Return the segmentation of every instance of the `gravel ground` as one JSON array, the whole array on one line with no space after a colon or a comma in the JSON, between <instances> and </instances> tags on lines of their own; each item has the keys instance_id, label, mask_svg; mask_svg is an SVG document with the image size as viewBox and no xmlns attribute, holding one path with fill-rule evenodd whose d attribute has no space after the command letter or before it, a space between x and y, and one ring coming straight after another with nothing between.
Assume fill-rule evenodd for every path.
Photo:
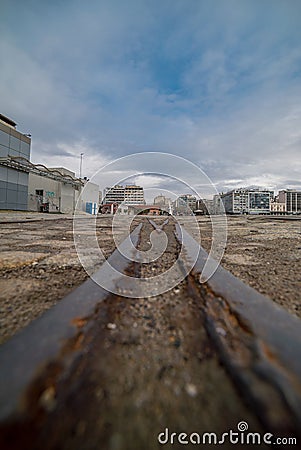
<instances>
[{"instance_id":1,"label":"gravel ground","mask_svg":"<svg viewBox=\"0 0 301 450\"><path fill-rule=\"evenodd\" d=\"M72 218L58 218L50 215L47 219L43 218L39 221L39 215L31 214L26 222L22 222L0 223L0 343L4 342L15 333L55 304L69 292L80 284L88 277L79 260L73 243L73 227ZM107 258L114 249L115 245L111 235L111 219L104 217L98 220L97 232L101 243L101 248ZM13 215L13 219L23 220L25 215ZM7 222L11 220L10 216L5 218Z\"/></svg>"},{"instance_id":2,"label":"gravel ground","mask_svg":"<svg viewBox=\"0 0 301 450\"><path fill-rule=\"evenodd\" d=\"M72 218L46 214L20 213L0 213L0 343L2 343L58 301L87 278L87 274L79 262L73 241ZM301 316L300 296L301 280L301 220L291 221L266 218L228 217L228 242L222 265L232 273L294 314ZM111 218L103 216L97 220L97 232L100 245L106 257L110 255L115 247L111 231ZM201 228L202 244L208 251L211 241L211 223L209 218L202 217L198 219ZM117 229L117 233L121 234L122 230Z\"/></svg>"},{"instance_id":3,"label":"gravel ground","mask_svg":"<svg viewBox=\"0 0 301 450\"><path fill-rule=\"evenodd\" d=\"M231 216L227 219L228 235L226 249L221 264L234 275L263 294L268 296L278 304L296 316L301 317L301 220L285 220L268 217L236 217ZM210 219L206 217L197 218L200 225L202 246L208 251L210 250L212 236Z\"/></svg>"}]
</instances>

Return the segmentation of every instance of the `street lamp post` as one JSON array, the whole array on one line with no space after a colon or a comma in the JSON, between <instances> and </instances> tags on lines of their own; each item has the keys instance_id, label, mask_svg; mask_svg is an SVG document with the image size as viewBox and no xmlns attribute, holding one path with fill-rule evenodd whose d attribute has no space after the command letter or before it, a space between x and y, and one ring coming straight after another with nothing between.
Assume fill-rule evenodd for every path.
<instances>
[{"instance_id":1,"label":"street lamp post","mask_svg":"<svg viewBox=\"0 0 301 450\"><path fill-rule=\"evenodd\" d=\"M82 169L83 157L84 153L81 153L80 156L80 180L82 177Z\"/></svg>"}]
</instances>

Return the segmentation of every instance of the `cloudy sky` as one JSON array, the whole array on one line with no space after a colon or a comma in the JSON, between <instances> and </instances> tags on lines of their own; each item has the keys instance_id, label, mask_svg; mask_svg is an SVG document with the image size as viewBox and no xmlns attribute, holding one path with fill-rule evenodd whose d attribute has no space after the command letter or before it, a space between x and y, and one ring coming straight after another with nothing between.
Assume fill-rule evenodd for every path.
<instances>
[{"instance_id":1,"label":"cloudy sky","mask_svg":"<svg viewBox=\"0 0 301 450\"><path fill-rule=\"evenodd\" d=\"M297 0L102 0L85 2L73 0L1 0L2 29L0 43L1 64L0 75L1 113L15 120L20 131L32 134L32 161L54 166L64 166L79 173L80 153L84 153L84 175L90 176L104 164L116 158L138 152L167 152L187 158L203 169L220 191L240 186L259 186L277 189L284 187L301 188L301 2Z\"/></svg>"}]
</instances>

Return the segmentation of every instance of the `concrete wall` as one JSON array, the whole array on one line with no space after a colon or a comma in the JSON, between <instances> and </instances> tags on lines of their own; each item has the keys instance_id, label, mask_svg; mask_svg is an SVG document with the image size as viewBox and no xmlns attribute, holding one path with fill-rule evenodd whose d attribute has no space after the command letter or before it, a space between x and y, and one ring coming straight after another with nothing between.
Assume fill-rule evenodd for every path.
<instances>
[{"instance_id":1,"label":"concrete wall","mask_svg":"<svg viewBox=\"0 0 301 450\"><path fill-rule=\"evenodd\" d=\"M60 181L61 195L61 212L64 213L73 213L75 208L76 202L76 196L75 191L76 193L75 187L69 184L61 183Z\"/></svg>"},{"instance_id":2,"label":"concrete wall","mask_svg":"<svg viewBox=\"0 0 301 450\"><path fill-rule=\"evenodd\" d=\"M79 201L77 205L77 209L81 211L86 211L86 202L91 203L89 202L95 203L97 204L97 208L98 210L99 200L99 185L96 184L88 181L82 189Z\"/></svg>"},{"instance_id":3,"label":"concrete wall","mask_svg":"<svg viewBox=\"0 0 301 450\"><path fill-rule=\"evenodd\" d=\"M28 204L28 209L32 211L40 211L41 203L49 203L49 212L73 213L79 193L73 185L64 183L63 181L59 181L35 174L29 173ZM37 195L37 191L44 191L42 196Z\"/></svg>"}]
</instances>

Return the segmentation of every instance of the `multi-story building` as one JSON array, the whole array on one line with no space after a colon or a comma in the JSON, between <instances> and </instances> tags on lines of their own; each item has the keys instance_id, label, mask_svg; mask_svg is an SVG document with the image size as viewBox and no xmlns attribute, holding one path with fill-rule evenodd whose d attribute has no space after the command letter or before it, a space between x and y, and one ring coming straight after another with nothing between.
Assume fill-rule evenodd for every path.
<instances>
[{"instance_id":1,"label":"multi-story building","mask_svg":"<svg viewBox=\"0 0 301 450\"><path fill-rule=\"evenodd\" d=\"M271 214L286 214L286 204L278 201L272 201L270 204L270 210Z\"/></svg>"},{"instance_id":2,"label":"multi-story building","mask_svg":"<svg viewBox=\"0 0 301 450\"><path fill-rule=\"evenodd\" d=\"M138 186L134 185L126 185L125 188L125 204L130 205L141 205L145 204L144 193L143 187Z\"/></svg>"},{"instance_id":3,"label":"multi-story building","mask_svg":"<svg viewBox=\"0 0 301 450\"><path fill-rule=\"evenodd\" d=\"M172 214L173 210L172 206L172 202L171 198L165 197L164 195L160 194L154 198L154 206L156 206L160 207L161 212L163 213L163 211L167 212L170 214Z\"/></svg>"},{"instance_id":4,"label":"multi-story building","mask_svg":"<svg viewBox=\"0 0 301 450\"><path fill-rule=\"evenodd\" d=\"M122 203L128 205L145 204L143 187L138 186L134 185L128 185L124 186L120 185L114 185L116 186L104 188L104 195L103 204L115 203L119 205Z\"/></svg>"},{"instance_id":5,"label":"multi-story building","mask_svg":"<svg viewBox=\"0 0 301 450\"><path fill-rule=\"evenodd\" d=\"M248 213L251 214L269 214L270 212L270 205L272 201L274 196L274 192L273 191L265 190L260 190L256 191L251 190L253 191L249 191L249 198Z\"/></svg>"},{"instance_id":6,"label":"multi-story building","mask_svg":"<svg viewBox=\"0 0 301 450\"><path fill-rule=\"evenodd\" d=\"M27 210L28 192L28 177L29 172L25 165L20 164L21 161L30 159L30 152L31 140L29 135L23 134L16 130L16 123L12 120L1 114L0 115L0 209Z\"/></svg>"},{"instance_id":7,"label":"multi-story building","mask_svg":"<svg viewBox=\"0 0 301 450\"><path fill-rule=\"evenodd\" d=\"M125 198L125 191L124 186L120 185L116 185L112 187L106 187L104 190L102 203L104 204L108 204L113 203L120 204L124 202Z\"/></svg>"},{"instance_id":8,"label":"multi-story building","mask_svg":"<svg viewBox=\"0 0 301 450\"><path fill-rule=\"evenodd\" d=\"M181 213L184 214L190 214L196 210L197 208L197 201L196 197L190 194L184 194L180 196L175 200L174 204L174 208L175 212Z\"/></svg>"},{"instance_id":9,"label":"multi-story building","mask_svg":"<svg viewBox=\"0 0 301 450\"><path fill-rule=\"evenodd\" d=\"M156 196L154 199L154 205L165 206L169 206L171 203L171 199L161 194L161 195Z\"/></svg>"},{"instance_id":10,"label":"multi-story building","mask_svg":"<svg viewBox=\"0 0 301 450\"><path fill-rule=\"evenodd\" d=\"M266 190L262 190L248 189L241 188L230 191L220 196L223 202L226 214L269 214L270 210L270 205L274 195L273 191Z\"/></svg>"},{"instance_id":11,"label":"multi-story building","mask_svg":"<svg viewBox=\"0 0 301 450\"><path fill-rule=\"evenodd\" d=\"M246 214L248 211L248 191L244 189L235 189L237 190L233 190L221 195L222 200L224 204L224 206L226 213L233 214Z\"/></svg>"},{"instance_id":12,"label":"multi-story building","mask_svg":"<svg viewBox=\"0 0 301 450\"><path fill-rule=\"evenodd\" d=\"M283 203L285 204L286 212L289 214L300 214L301 212L301 190L287 189L279 191L278 199L279 203Z\"/></svg>"},{"instance_id":13,"label":"multi-story building","mask_svg":"<svg viewBox=\"0 0 301 450\"><path fill-rule=\"evenodd\" d=\"M216 215L225 214L224 202L223 201L221 196L224 194L215 194L213 197L213 207L212 214Z\"/></svg>"}]
</instances>

